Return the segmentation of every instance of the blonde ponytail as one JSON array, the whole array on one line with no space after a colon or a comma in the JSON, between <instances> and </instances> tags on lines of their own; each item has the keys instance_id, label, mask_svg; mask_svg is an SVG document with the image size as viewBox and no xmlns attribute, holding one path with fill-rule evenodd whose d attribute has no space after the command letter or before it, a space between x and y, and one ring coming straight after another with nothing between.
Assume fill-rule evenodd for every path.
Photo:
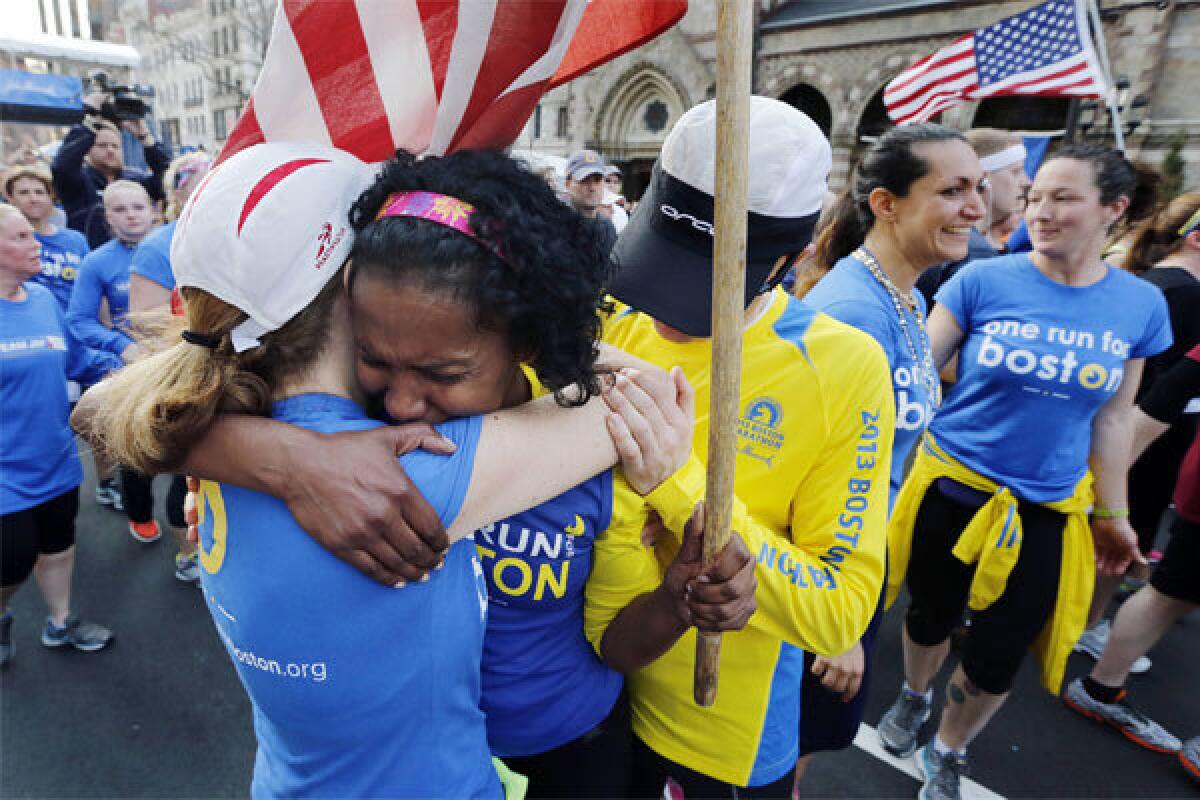
<instances>
[{"instance_id":1,"label":"blonde ponytail","mask_svg":"<svg viewBox=\"0 0 1200 800\"><path fill-rule=\"evenodd\" d=\"M92 427L97 434L97 443L112 459L150 475L177 469L193 442L202 436L220 409L255 414L263 414L270 397L261 379L248 380L230 346L227 333L246 317L241 311L200 290L185 288L189 330L222 339L215 350L182 341L183 321L160 311L157 318L146 316L141 319L138 345L157 351L121 369L105 380L103 406L96 411ZM146 335L155 326L159 330Z\"/></svg>"},{"instance_id":2,"label":"blonde ponytail","mask_svg":"<svg viewBox=\"0 0 1200 800\"><path fill-rule=\"evenodd\" d=\"M267 414L273 397L290 377L307 371L327 346L334 308L343 291L340 276L333 276L314 301L280 329L263 337L261 346L240 354L234 351L228 335L247 315L203 290L188 287L181 290L187 309L186 330L218 340L215 349L183 341L180 336L185 326L180 318L167 319L164 311L156 318L143 316L140 330L150 332L138 338L139 344L155 352L112 374L103 384L103 400L88 425L91 440L114 460L146 474L178 471L192 446L201 439L219 413Z\"/></svg>"}]
</instances>

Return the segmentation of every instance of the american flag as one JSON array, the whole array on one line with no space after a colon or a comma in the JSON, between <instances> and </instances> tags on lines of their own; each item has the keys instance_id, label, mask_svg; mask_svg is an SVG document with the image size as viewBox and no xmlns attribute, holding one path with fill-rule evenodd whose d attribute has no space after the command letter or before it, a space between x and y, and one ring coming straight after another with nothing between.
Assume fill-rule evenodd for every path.
<instances>
[{"instance_id":1,"label":"american flag","mask_svg":"<svg viewBox=\"0 0 1200 800\"><path fill-rule=\"evenodd\" d=\"M386 160L398 147L417 153L442 154L464 148L505 147L513 142L545 91L652 39L680 19L688 6L685 0L282 0L277 10L267 54L250 99L220 154L222 158L262 141L309 140L333 145L371 163Z\"/></svg>"},{"instance_id":2,"label":"american flag","mask_svg":"<svg viewBox=\"0 0 1200 800\"><path fill-rule=\"evenodd\" d=\"M1103 97L1107 86L1087 26L1085 0L1049 0L963 37L914 63L886 86L883 100L889 116L898 124L930 120L935 114L966 101L1001 95L1033 95Z\"/></svg>"}]
</instances>

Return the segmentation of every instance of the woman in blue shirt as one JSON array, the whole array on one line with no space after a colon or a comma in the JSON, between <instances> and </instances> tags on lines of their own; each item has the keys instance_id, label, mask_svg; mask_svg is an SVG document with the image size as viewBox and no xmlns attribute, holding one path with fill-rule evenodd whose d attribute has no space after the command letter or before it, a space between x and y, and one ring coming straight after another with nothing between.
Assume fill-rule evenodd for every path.
<instances>
[{"instance_id":1,"label":"woman in blue shirt","mask_svg":"<svg viewBox=\"0 0 1200 800\"><path fill-rule=\"evenodd\" d=\"M85 256L78 273L67 314L67 319L75 334L90 347L112 353L128 364L140 354L128 326L130 266L135 250L153 227L153 207L148 193L142 185L129 180L117 180L105 187L103 194L105 217L114 237ZM120 469L120 493L106 478L108 463L97 463L98 478L106 491L105 498L97 492L97 501L106 500L129 515L129 533L136 541L147 543L156 541L162 534L153 516L152 477ZM101 307L107 305L110 324L102 322Z\"/></svg>"},{"instance_id":2,"label":"woman in blue shirt","mask_svg":"<svg viewBox=\"0 0 1200 800\"><path fill-rule=\"evenodd\" d=\"M204 461L213 442L197 443L218 409L262 412L272 396L271 415L285 426L222 417L211 431L219 440L234 426L243 451L297 453L303 463L323 460L328 449L301 434L377 428L361 404L377 402L393 421L433 424L457 447L450 458L414 453L403 463L455 541L496 519L536 505L608 468L616 459L594 362L598 303L606 262L589 229L533 176L499 154L463 153L442 159L392 161L353 212L359 232L343 300L340 280L317 286L317 300L278 331L280 294L274 278L288 274L290 284L314 279L296 249L316 241L318 264L344 258L345 215L295 208L286 197L343 194L329 187L305 186L348 158L255 160L273 148L260 145L219 167L180 225L174 265L188 305L187 342L129 368L106 392L99 427L121 456L144 469L176 467L190 448L189 467ZM201 563L213 618L254 702L260 749L253 794L494 796L496 786L479 765L489 749L480 705L480 664L487 597L473 542L457 542L442 554L443 568L403 593L372 582L324 552L303 533L283 502L256 492L206 481L202 486ZM677 379L657 420L666 444L629 475L633 483L656 483L683 461L691 447L686 385ZM562 403L579 410L560 409L550 397L501 415L470 416L520 404L533 394L518 353ZM285 177L281 190L241 197L255 181L229 179L243 169ZM520 644L530 649L571 631L556 615ZM211 226L248 207L236 237L209 236ZM641 403L649 398L622 378L617 388ZM594 685L576 658L561 664ZM283 237L272 222L281 219L297 230ZM632 439L610 420L625 452ZM271 286L252 298L240 296L262 282ZM212 252L234 237L231 253ZM592 702L581 686L576 705ZM243 323L238 307L255 310ZM162 374L181 376L163 386ZM299 452L286 443L306 441Z\"/></svg>"},{"instance_id":3,"label":"woman in blue shirt","mask_svg":"<svg viewBox=\"0 0 1200 800\"><path fill-rule=\"evenodd\" d=\"M912 449L929 424L940 401L940 383L926 332L924 296L913 287L923 272L936 265L965 258L976 223L984 217L983 172L975 153L962 133L931 123L921 123L890 129L874 143L856 169L851 188L838 203L833 220L817 241L817 268L831 268L803 298L805 303L870 334L883 348L892 371L897 415L893 445L889 508L899 490ZM838 658L814 657L813 671L822 675L822 686L806 681L802 719L800 778L812 753L849 747L862 719L869 682L871 648L881 615L877 614L859 646Z\"/></svg>"},{"instance_id":4,"label":"woman in blue shirt","mask_svg":"<svg viewBox=\"0 0 1200 800\"><path fill-rule=\"evenodd\" d=\"M34 228L36 237L41 244L41 273L33 279L51 291L65 312L68 306L80 264L89 251L86 238L79 232L69 228L56 226L53 221L55 211L52 181L49 171L36 167L18 167L9 171L4 178L4 195L19 209Z\"/></svg>"},{"instance_id":5,"label":"woman in blue shirt","mask_svg":"<svg viewBox=\"0 0 1200 800\"><path fill-rule=\"evenodd\" d=\"M68 425L67 378L93 382L118 365L116 357L83 347L67 328L62 310L52 293L32 280L41 272L40 245L29 222L12 206L0 206L0 409L0 528L3 532L3 546L0 550L0 667L13 657L8 599L33 572L50 611L41 639L48 648L69 645L86 652L101 649L112 639L111 631L71 614L71 585L75 556L75 519L82 473L74 437Z\"/></svg>"},{"instance_id":6,"label":"woman in blue shirt","mask_svg":"<svg viewBox=\"0 0 1200 800\"><path fill-rule=\"evenodd\" d=\"M1027 649L1039 656L1043 685L1057 695L1070 649L1084 628L1096 566L1105 572L1124 569L1136 555L1136 536L1127 522L1126 477L1129 432L1127 422L1144 361L1171 344L1165 300L1156 288L1100 258L1107 231L1124 215L1137 182L1132 165L1118 152L1095 147L1072 147L1057 151L1035 176L1026 213L1033 251L970 263L941 289L928 323L935 362L940 367L958 354L957 382L933 422L894 508L889 537L889 599L894 598L906 570L910 598L904 634L905 687L878 727L886 747L895 753L911 752L932 706L932 682L948 653L950 634L969 602L973 614L961 662L948 681L946 709L934 738L916 758L926 778L922 798L958 797L968 746L1003 704Z\"/></svg>"}]
</instances>

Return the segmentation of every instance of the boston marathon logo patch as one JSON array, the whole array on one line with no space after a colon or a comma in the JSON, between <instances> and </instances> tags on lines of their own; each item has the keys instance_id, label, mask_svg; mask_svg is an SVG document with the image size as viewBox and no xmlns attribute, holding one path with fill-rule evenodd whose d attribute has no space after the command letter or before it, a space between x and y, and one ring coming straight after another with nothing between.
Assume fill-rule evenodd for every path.
<instances>
[{"instance_id":1,"label":"boston marathon logo patch","mask_svg":"<svg viewBox=\"0 0 1200 800\"><path fill-rule=\"evenodd\" d=\"M784 435L780 430L783 417L782 405L773 398L764 396L752 400L745 408L737 423L738 452L764 462L769 469L773 466L773 462L784 442Z\"/></svg>"}]
</instances>

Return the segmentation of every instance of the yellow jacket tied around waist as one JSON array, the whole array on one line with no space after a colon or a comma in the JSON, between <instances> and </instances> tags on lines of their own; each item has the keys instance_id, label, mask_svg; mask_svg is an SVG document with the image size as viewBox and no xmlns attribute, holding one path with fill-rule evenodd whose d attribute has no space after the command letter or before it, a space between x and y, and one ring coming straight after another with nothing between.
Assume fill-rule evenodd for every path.
<instances>
[{"instance_id":1,"label":"yellow jacket tied around waist","mask_svg":"<svg viewBox=\"0 0 1200 800\"><path fill-rule=\"evenodd\" d=\"M886 600L887 608L894 603L907 572L917 512L932 482L943 477L991 495L990 499L979 509L958 538L952 554L964 563L977 565L970 588L969 605L972 610L985 610L1002 595L1024 539L1017 498L1007 489L967 468L942 450L928 433L918 450L912 469L897 498L889 524L888 539L889 567ZM1055 609L1032 647L1039 662L1043 687L1054 694L1059 694L1068 656L1085 627L1093 590L1095 567L1093 544L1087 515L1093 501L1091 473L1079 481L1070 497L1044 506L1068 516L1063 535L1062 563Z\"/></svg>"}]
</instances>

